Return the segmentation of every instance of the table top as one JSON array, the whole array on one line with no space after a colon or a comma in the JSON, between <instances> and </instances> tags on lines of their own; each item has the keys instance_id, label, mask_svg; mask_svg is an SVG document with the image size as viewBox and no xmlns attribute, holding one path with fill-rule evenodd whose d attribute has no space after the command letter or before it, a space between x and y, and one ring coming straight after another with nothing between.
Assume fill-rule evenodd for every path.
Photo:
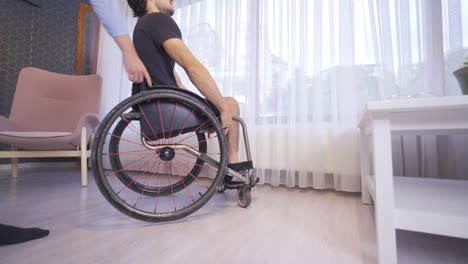
<instances>
[{"instance_id":1,"label":"table top","mask_svg":"<svg viewBox=\"0 0 468 264\"><path fill-rule=\"evenodd\" d=\"M407 112L439 111L442 110L457 110L468 111L468 96L449 96L445 97L432 97L416 98L400 99L377 101L372 101L367 103L362 113L359 125L361 127L365 125L370 117L375 114L387 114Z\"/></svg>"}]
</instances>

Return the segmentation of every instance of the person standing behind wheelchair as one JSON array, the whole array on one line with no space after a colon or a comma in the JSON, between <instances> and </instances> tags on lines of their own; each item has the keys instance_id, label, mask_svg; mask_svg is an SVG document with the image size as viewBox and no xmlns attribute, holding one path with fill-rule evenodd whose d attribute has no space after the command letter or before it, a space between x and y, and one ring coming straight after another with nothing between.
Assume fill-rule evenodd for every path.
<instances>
[{"instance_id":1,"label":"person standing behind wheelchair","mask_svg":"<svg viewBox=\"0 0 468 264\"><path fill-rule=\"evenodd\" d=\"M122 52L124 61L124 63L129 80L139 84L145 81L151 86L151 79L145 67L136 52L127 32L116 1L114 0L90 0L90 3L98 18L105 28L108 33L112 36ZM32 240L42 238L49 235L49 230L37 228L23 228L15 226L0 224L0 246L5 245L9 245L26 242Z\"/></svg>"},{"instance_id":2,"label":"person standing behind wheelchair","mask_svg":"<svg viewBox=\"0 0 468 264\"><path fill-rule=\"evenodd\" d=\"M133 37L133 42L137 53L148 71L153 84L172 86L182 88L184 87L177 73L174 69L175 63L179 64L185 71L191 81L200 92L219 110L221 122L225 130L229 146L228 165L232 170L240 171L238 160L239 144L239 130L238 123L232 120L232 115L240 115L239 105L233 97L223 97L213 78L208 71L191 52L182 40L182 35L178 26L171 17L174 13L173 0L126 0L133 11L134 16L139 18L134 30ZM148 89L144 85L134 85L133 94ZM225 183L232 183L232 176L226 175L225 179Z\"/></svg>"},{"instance_id":3,"label":"person standing behind wheelchair","mask_svg":"<svg viewBox=\"0 0 468 264\"><path fill-rule=\"evenodd\" d=\"M90 0L90 3L99 20L109 34L118 46L122 53L124 64L129 80L135 83L141 83L145 81L151 86L152 84L151 79L144 65L137 54L126 29L123 18L122 19L118 5L118 1L114 0Z\"/></svg>"}]
</instances>

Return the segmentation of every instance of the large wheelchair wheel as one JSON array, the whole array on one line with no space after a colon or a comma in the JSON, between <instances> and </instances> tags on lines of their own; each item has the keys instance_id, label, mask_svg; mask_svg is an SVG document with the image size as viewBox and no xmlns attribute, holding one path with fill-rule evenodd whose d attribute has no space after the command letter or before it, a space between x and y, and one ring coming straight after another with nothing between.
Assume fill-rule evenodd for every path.
<instances>
[{"instance_id":1,"label":"large wheelchair wheel","mask_svg":"<svg viewBox=\"0 0 468 264\"><path fill-rule=\"evenodd\" d=\"M169 195L173 192L177 192L184 188L184 185L190 185L194 180L194 175L196 178L202 169L204 162L202 159L198 158L192 169L183 179L168 186L157 187L157 186L146 185L138 181L134 181L132 177L128 175L127 170L123 169L121 157L120 155L110 155L109 158L112 168L116 171L115 175L120 179L120 181L130 189L136 192L141 192L145 195L154 196L162 195L161 196ZM138 126L139 118L131 118L131 114L129 118L123 119L119 121L113 130L112 137L110 137L109 146L109 153L119 153L119 148L122 136L125 130L130 126ZM205 134L196 132L196 136L198 141L198 151L201 153L207 153L207 146Z\"/></svg>"},{"instance_id":2,"label":"large wheelchair wheel","mask_svg":"<svg viewBox=\"0 0 468 264\"><path fill-rule=\"evenodd\" d=\"M104 196L113 206L123 213L137 219L154 222L175 220L187 216L202 207L212 196L222 181L227 163L227 141L221 124L211 108L200 98L179 89L162 88L139 93L123 101L111 110L103 120L96 133L92 154L93 168L97 185Z\"/></svg>"}]
</instances>

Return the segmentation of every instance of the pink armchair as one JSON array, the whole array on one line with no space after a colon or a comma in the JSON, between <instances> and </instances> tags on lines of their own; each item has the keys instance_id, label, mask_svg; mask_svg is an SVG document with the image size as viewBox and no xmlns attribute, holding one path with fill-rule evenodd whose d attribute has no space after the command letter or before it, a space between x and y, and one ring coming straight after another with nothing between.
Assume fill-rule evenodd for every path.
<instances>
[{"instance_id":1,"label":"pink armchair","mask_svg":"<svg viewBox=\"0 0 468 264\"><path fill-rule=\"evenodd\" d=\"M11 151L0 151L0 158L12 158L12 177L16 178L18 174L17 159L28 157L81 157L81 186L87 186L87 159L90 155L90 151L87 146L92 142L93 132L99 123L98 115L101 92L101 77L97 75L81 76L76 76L54 73L35 68L29 67L21 70L18 80L9 118L0 116L0 143L11 145Z\"/></svg>"}]
</instances>

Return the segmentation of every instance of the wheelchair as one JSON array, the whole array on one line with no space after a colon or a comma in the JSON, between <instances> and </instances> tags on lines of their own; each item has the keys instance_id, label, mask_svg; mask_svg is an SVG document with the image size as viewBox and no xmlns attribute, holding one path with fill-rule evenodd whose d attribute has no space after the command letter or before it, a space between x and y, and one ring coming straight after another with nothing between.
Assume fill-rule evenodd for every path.
<instances>
[{"instance_id":1,"label":"wheelchair","mask_svg":"<svg viewBox=\"0 0 468 264\"><path fill-rule=\"evenodd\" d=\"M198 95L183 89L166 86L154 86L148 90L133 95L115 106L107 115L97 129L92 148L91 160L96 182L100 191L110 204L124 214L143 221L156 222L173 221L192 214L208 202L215 192L222 192L226 189L236 189L238 205L245 208L251 204L251 190L258 181L254 174L246 126L241 117L233 116L234 121L238 121L243 132L247 160L238 164L243 169L235 171L227 166L228 154L228 146L225 133L217 114L217 109ZM238 180L233 184L223 184L224 175L229 175Z\"/></svg>"}]
</instances>

